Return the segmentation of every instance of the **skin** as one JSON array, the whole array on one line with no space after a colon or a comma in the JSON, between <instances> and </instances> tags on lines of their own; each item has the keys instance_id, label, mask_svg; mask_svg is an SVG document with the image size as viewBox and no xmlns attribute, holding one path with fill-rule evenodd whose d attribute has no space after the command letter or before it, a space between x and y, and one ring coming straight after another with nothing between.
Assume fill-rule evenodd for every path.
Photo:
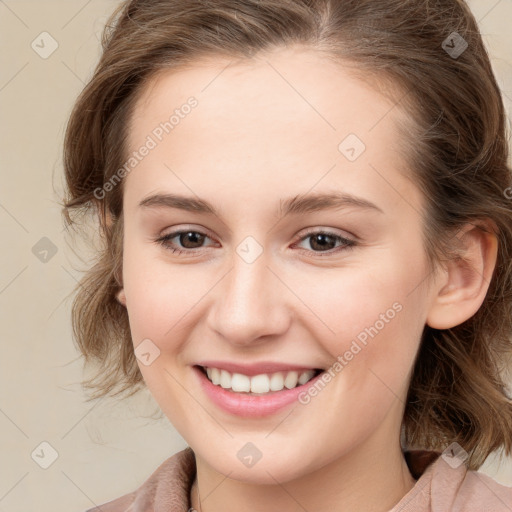
<instances>
[{"instance_id":1,"label":"skin","mask_svg":"<svg viewBox=\"0 0 512 512\"><path fill-rule=\"evenodd\" d=\"M134 347L149 337L161 353L149 366L138 363L147 386L165 414L196 454L197 476L191 495L193 508L206 512L259 511L388 511L415 485L400 448L400 427L411 370L425 323L441 329L456 325L473 315L482 303L496 258L496 239L468 226L461 232L467 251L465 259L440 267L430 283L421 232L424 197L407 177L406 165L395 145L397 124L410 121L398 106L342 67L303 47L274 50L251 60L203 59L188 68L161 73L150 81L140 97L130 123L129 151L137 150L154 128L193 95L199 104L125 177L123 207L124 212L123 287L117 299L127 307ZM219 410L202 391L190 367L201 359L249 361L273 360L326 369L350 348L352 341L397 302L402 308L308 405L297 404L266 418L242 419ZM279 215L279 201L301 193L347 192L375 203L383 212L351 206L286 217ZM207 200L218 209L219 216L168 208L139 208L139 201L157 192L181 194ZM174 246L190 252L177 255L154 240L179 228L206 234L206 239L193 242L173 237ZM325 229L358 242L348 249L338 239L330 239L330 255L317 246L307 227L315 233ZM357 134L367 149L352 163L337 148L349 133ZM236 253L236 248L249 235L262 247L263 253L250 265ZM257 446L263 457L250 469L240 462L236 454L248 441Z\"/></svg>"}]
</instances>

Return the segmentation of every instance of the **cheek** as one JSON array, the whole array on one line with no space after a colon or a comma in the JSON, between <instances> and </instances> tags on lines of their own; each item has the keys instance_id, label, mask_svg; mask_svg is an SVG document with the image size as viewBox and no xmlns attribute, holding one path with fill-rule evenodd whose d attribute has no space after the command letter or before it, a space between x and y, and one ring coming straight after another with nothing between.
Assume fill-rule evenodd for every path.
<instances>
[{"instance_id":1,"label":"cheek","mask_svg":"<svg viewBox=\"0 0 512 512\"><path fill-rule=\"evenodd\" d=\"M132 335L135 345L145 338L157 340L171 339L173 331L181 330L189 320L189 316L200 299L215 283L206 265L179 265L170 261L165 261L164 257L156 257L154 248L137 247L128 245L123 262L123 278Z\"/></svg>"},{"instance_id":2,"label":"cheek","mask_svg":"<svg viewBox=\"0 0 512 512\"><path fill-rule=\"evenodd\" d=\"M310 309L304 309L304 318L316 318L315 335L329 345L329 351L333 356L341 354L350 349L352 341L357 340L361 346L369 346L371 340L392 338L397 347L401 340L422 329L424 310L424 298L418 285L425 278L425 270L419 254L416 263L410 261L409 257L401 259L399 255L383 254L372 264L360 264L345 268L329 269L327 274L319 270L294 280L294 291ZM315 325L315 319L309 322L310 329ZM290 283L293 278L291 273L287 277Z\"/></svg>"},{"instance_id":3,"label":"cheek","mask_svg":"<svg viewBox=\"0 0 512 512\"><path fill-rule=\"evenodd\" d=\"M310 321L308 329L314 333L315 338L332 358L334 374L344 376L337 380L342 390L356 392L353 396L364 396L377 406L384 394L393 399L393 393L400 396L404 391L426 320L426 301L420 285L426 274L426 266L419 249L415 255L410 251L383 254L372 263L348 269L331 270L329 279L302 281L297 293L319 318Z\"/></svg>"}]
</instances>

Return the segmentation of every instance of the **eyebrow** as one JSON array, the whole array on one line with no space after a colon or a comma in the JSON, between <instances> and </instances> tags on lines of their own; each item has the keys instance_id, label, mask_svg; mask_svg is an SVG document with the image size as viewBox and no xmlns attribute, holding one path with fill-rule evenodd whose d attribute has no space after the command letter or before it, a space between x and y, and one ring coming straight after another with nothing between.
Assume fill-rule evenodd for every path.
<instances>
[{"instance_id":1,"label":"eyebrow","mask_svg":"<svg viewBox=\"0 0 512 512\"><path fill-rule=\"evenodd\" d=\"M280 201L280 207L279 212L284 217L291 215L296 215L346 207L356 207L362 209L370 209L384 214L383 210L373 203L365 199L350 194L342 193L317 193L315 194L308 194L298 195ZM165 194L157 193L145 198L139 203L139 207L144 208L158 208L162 207L179 209L187 211L212 215L221 217L216 208L211 204L203 199L173 194Z\"/></svg>"}]
</instances>

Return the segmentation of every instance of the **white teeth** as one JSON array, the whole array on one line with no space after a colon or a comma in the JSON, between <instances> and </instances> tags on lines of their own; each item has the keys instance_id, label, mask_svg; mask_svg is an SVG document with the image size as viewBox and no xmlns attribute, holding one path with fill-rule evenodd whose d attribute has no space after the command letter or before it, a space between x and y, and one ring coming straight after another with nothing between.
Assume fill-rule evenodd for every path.
<instances>
[{"instance_id":1,"label":"white teeth","mask_svg":"<svg viewBox=\"0 0 512 512\"><path fill-rule=\"evenodd\" d=\"M307 372L302 372L299 377L298 380L299 385L304 385L307 381L311 379L310 374ZM314 375L314 372L311 374Z\"/></svg>"},{"instance_id":2,"label":"white teeth","mask_svg":"<svg viewBox=\"0 0 512 512\"><path fill-rule=\"evenodd\" d=\"M280 391L285 388L290 389L294 388L298 385L303 385L313 378L315 374L315 370L308 370L300 373L296 371L282 372L278 372L271 374L261 374L250 377L239 373L232 374L225 370L214 368L206 368L206 372L208 377L214 385L219 385L225 389L231 389L235 392L248 392L262 394L272 391Z\"/></svg>"},{"instance_id":3,"label":"white teeth","mask_svg":"<svg viewBox=\"0 0 512 512\"><path fill-rule=\"evenodd\" d=\"M294 371L290 372L289 371L284 381L284 385L286 388L291 389L297 386L298 376L298 372Z\"/></svg>"},{"instance_id":4,"label":"white teeth","mask_svg":"<svg viewBox=\"0 0 512 512\"><path fill-rule=\"evenodd\" d=\"M231 382L231 390L238 392L250 392L251 388L251 381L249 377L241 374L236 373L232 375Z\"/></svg>"},{"instance_id":5,"label":"white teeth","mask_svg":"<svg viewBox=\"0 0 512 512\"><path fill-rule=\"evenodd\" d=\"M270 386L270 390L274 391L278 391L283 389L284 385L284 378L283 373L279 372L272 374L272 375L269 382Z\"/></svg>"},{"instance_id":6,"label":"white teeth","mask_svg":"<svg viewBox=\"0 0 512 512\"><path fill-rule=\"evenodd\" d=\"M270 380L267 374L261 374L251 377L251 392L256 393L268 393L270 388Z\"/></svg>"},{"instance_id":7,"label":"white teeth","mask_svg":"<svg viewBox=\"0 0 512 512\"><path fill-rule=\"evenodd\" d=\"M211 368L211 379L213 383L213 384L218 385L220 384L220 370L219 370L216 368Z\"/></svg>"},{"instance_id":8,"label":"white teeth","mask_svg":"<svg viewBox=\"0 0 512 512\"><path fill-rule=\"evenodd\" d=\"M220 370L220 386L224 388L231 388L231 374L228 372L224 370Z\"/></svg>"}]
</instances>

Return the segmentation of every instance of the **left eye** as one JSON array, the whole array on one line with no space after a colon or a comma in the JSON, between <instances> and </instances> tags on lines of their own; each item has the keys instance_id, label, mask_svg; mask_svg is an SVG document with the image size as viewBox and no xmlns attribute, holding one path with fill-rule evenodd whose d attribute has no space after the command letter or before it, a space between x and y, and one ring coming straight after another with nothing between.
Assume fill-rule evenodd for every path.
<instances>
[{"instance_id":1,"label":"left eye","mask_svg":"<svg viewBox=\"0 0 512 512\"><path fill-rule=\"evenodd\" d=\"M331 232L319 231L311 232L305 235L300 241L310 239L309 246L312 248L320 248L320 252L331 254L336 252L354 247L356 244L355 240L346 238ZM335 246L337 241L341 243L341 245L337 247L330 247ZM323 256L323 254L319 254L319 256ZM318 252L317 250L312 252Z\"/></svg>"},{"instance_id":2,"label":"left eye","mask_svg":"<svg viewBox=\"0 0 512 512\"><path fill-rule=\"evenodd\" d=\"M159 238L155 241L167 249L175 253L198 252L193 249L202 249L201 245L208 236L202 232L190 230L182 230L167 234ZM334 233L323 231L309 232L298 241L301 242L311 239L309 246L313 249L318 248L318 251L314 250L312 252L318 252L331 254L338 251L351 248L356 245L356 241L341 236ZM171 240L177 238L183 249L179 247ZM341 245L337 247L330 247L335 244L340 241Z\"/></svg>"}]
</instances>

